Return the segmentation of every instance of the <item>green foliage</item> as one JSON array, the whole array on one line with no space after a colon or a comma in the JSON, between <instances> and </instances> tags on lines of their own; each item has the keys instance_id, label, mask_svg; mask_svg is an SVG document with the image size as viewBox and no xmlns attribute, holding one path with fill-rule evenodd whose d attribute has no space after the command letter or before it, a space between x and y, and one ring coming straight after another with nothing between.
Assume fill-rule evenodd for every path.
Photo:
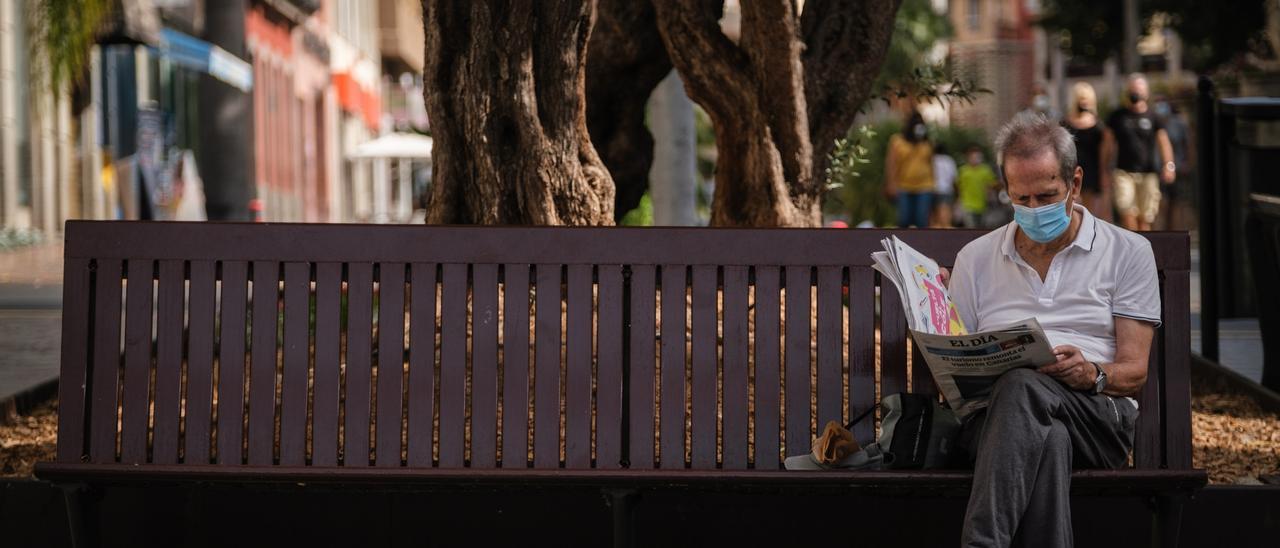
<instances>
[{"instance_id":1,"label":"green foliage","mask_svg":"<svg viewBox=\"0 0 1280 548\"><path fill-rule=\"evenodd\" d=\"M75 81L79 78L98 31L110 13L114 3L110 0L16 0L29 2L29 17L28 21L31 67L36 68L44 67L48 72L46 81L53 89L57 89L66 81Z\"/></svg>"},{"instance_id":2,"label":"green foliage","mask_svg":"<svg viewBox=\"0 0 1280 548\"><path fill-rule=\"evenodd\" d=\"M871 99L891 103L893 99L911 99L917 102L931 102L940 103L954 101L972 103L976 96L990 91L980 87L976 81L956 78L951 67L944 63L931 64L926 61L939 42L951 37L954 31L947 17L934 11L931 0L905 0L896 15L894 31L881 70L873 87Z\"/></svg>"},{"instance_id":3,"label":"green foliage","mask_svg":"<svg viewBox=\"0 0 1280 548\"><path fill-rule=\"evenodd\" d=\"M895 18L894 31L879 75L874 90L906 84L914 80L914 72L920 65L921 60L928 58L930 53L939 42L952 36L953 30L947 17L934 11L929 0L904 0Z\"/></svg>"},{"instance_id":4,"label":"green foliage","mask_svg":"<svg viewBox=\"0 0 1280 548\"><path fill-rule=\"evenodd\" d=\"M1188 67L1200 71L1212 71L1232 61L1244 53L1262 48L1267 17L1265 0L1218 0L1211 2L1200 0L1138 0L1139 27L1143 33L1150 29L1154 17L1166 17L1167 24L1182 38ZM1116 0L1044 0L1040 24L1046 29L1061 33L1063 46L1073 55L1094 62L1100 62L1119 53L1123 46L1124 36L1123 2Z\"/></svg>"},{"instance_id":5,"label":"green foliage","mask_svg":"<svg viewBox=\"0 0 1280 548\"><path fill-rule=\"evenodd\" d=\"M653 226L653 205L650 195L647 191L642 197L638 206L626 213L620 223L623 226Z\"/></svg>"},{"instance_id":6,"label":"green foliage","mask_svg":"<svg viewBox=\"0 0 1280 548\"><path fill-rule=\"evenodd\" d=\"M884 160L889 138L901 130L900 122L892 121L871 127L863 126L855 129L847 137L836 142L836 149L832 154L832 167L827 173L829 187L834 187L828 203L847 213L851 226L869 220L876 226L889 226L895 222L896 210L883 194Z\"/></svg>"},{"instance_id":7,"label":"green foliage","mask_svg":"<svg viewBox=\"0 0 1280 548\"><path fill-rule=\"evenodd\" d=\"M827 212L833 214L847 214L851 225L869 220L876 226L892 226L896 221L896 209L884 195L884 162L891 136L901 131L901 121L889 121L871 127L862 126L854 130L845 138L836 141L836 147L831 156L831 167L827 172L828 189L831 193L827 202ZM971 145L980 146L989 162L992 157L990 141L982 130L955 126L929 128L932 142L943 144L960 165L964 160L964 151Z\"/></svg>"}]
</instances>

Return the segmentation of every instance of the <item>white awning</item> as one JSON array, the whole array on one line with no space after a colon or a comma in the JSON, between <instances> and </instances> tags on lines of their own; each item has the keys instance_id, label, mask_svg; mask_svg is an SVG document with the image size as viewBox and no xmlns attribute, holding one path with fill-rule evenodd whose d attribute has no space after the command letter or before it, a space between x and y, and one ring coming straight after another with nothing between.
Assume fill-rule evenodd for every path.
<instances>
[{"instance_id":1,"label":"white awning","mask_svg":"<svg viewBox=\"0 0 1280 548\"><path fill-rule=\"evenodd\" d=\"M348 156L353 159L401 158L430 159L433 141L430 137L411 133L392 133L358 145L353 153Z\"/></svg>"}]
</instances>

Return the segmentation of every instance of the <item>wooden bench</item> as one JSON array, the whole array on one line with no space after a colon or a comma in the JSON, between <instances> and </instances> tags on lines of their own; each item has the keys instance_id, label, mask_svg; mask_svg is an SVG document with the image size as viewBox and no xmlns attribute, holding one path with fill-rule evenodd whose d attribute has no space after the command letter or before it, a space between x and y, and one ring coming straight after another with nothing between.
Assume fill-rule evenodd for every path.
<instances>
[{"instance_id":1,"label":"wooden bench","mask_svg":"<svg viewBox=\"0 0 1280 548\"><path fill-rule=\"evenodd\" d=\"M619 543L628 539L627 517L636 494L652 490L873 493L966 493L972 474L961 471L865 472L791 472L780 469L783 456L806 453L815 430L830 419L844 421L895 391L937 393L921 358L913 359L896 291L881 291L868 257L888 230L667 229L206 224L72 221L67 224L59 430L56 461L38 464L37 476L69 487L68 506L78 524L76 488L152 482L290 483L434 488L576 485L611 496ZM1146 497L1153 501L1154 541L1167 546L1177 542L1178 500L1205 485L1205 473L1191 468L1188 240L1186 233L1149 233L1160 272L1164 322L1155 339L1131 469L1075 473L1073 491ZM946 264L980 231L896 231L905 241ZM864 442L875 437L873 422L862 421L854 432Z\"/></svg>"}]
</instances>

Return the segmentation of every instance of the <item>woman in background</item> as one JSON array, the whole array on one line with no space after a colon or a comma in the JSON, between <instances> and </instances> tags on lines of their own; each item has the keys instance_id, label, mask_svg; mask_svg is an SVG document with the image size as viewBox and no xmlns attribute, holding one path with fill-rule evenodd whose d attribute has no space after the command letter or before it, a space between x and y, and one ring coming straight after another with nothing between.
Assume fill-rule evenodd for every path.
<instances>
[{"instance_id":1,"label":"woman in background","mask_svg":"<svg viewBox=\"0 0 1280 548\"><path fill-rule=\"evenodd\" d=\"M1078 164L1084 172L1081 193L1082 204L1096 217L1106 221L1112 221L1112 207L1109 199L1110 183L1109 169L1101 165L1101 151L1105 140L1110 138L1109 133L1104 131L1097 114L1097 100L1094 88L1086 82L1077 82L1072 89L1073 100L1063 125L1075 139L1078 157Z\"/></svg>"},{"instance_id":2,"label":"woman in background","mask_svg":"<svg viewBox=\"0 0 1280 548\"><path fill-rule=\"evenodd\" d=\"M928 138L928 130L920 113L913 109L908 115L902 133L893 135L890 139L885 164L885 193L891 200L896 198L898 227L928 227L935 187L933 172L933 147Z\"/></svg>"}]
</instances>

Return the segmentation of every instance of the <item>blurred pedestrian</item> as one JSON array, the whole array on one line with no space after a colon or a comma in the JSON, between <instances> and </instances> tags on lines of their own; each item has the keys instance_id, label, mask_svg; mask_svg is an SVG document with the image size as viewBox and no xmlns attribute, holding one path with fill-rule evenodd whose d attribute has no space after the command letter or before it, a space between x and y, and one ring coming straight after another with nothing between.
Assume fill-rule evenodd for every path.
<instances>
[{"instance_id":1,"label":"blurred pedestrian","mask_svg":"<svg viewBox=\"0 0 1280 548\"><path fill-rule=\"evenodd\" d=\"M893 135L890 139L885 162L885 193L891 199L896 199L898 227L928 227L934 192L933 159L933 146L928 139L928 129L920 113L913 109L908 115L902 133Z\"/></svg>"},{"instance_id":2,"label":"blurred pedestrian","mask_svg":"<svg viewBox=\"0 0 1280 548\"><path fill-rule=\"evenodd\" d=\"M1184 216L1183 184L1187 179L1189 163L1188 154L1190 149L1188 123L1183 119L1179 106L1163 98L1158 98L1152 108L1163 124L1171 146L1175 165L1179 168L1176 173L1174 182L1161 186L1164 200L1157 228L1165 230L1174 230L1187 229L1183 220Z\"/></svg>"},{"instance_id":3,"label":"blurred pedestrian","mask_svg":"<svg viewBox=\"0 0 1280 548\"><path fill-rule=\"evenodd\" d=\"M1107 142L1102 157L1102 165L1110 165L1111 159L1116 161L1113 181L1114 203L1121 226L1131 230L1150 230L1160 208L1161 194L1160 185L1174 183L1176 175L1176 167L1170 142L1161 120L1156 116L1148 104L1149 86L1144 76L1135 73L1128 78L1126 107L1113 112L1107 122L1107 130L1112 136Z\"/></svg>"},{"instance_id":4,"label":"blurred pedestrian","mask_svg":"<svg viewBox=\"0 0 1280 548\"><path fill-rule=\"evenodd\" d=\"M1109 222L1112 218L1112 205L1107 199L1110 191L1111 174L1101 165L1101 156L1105 141L1109 136L1100 123L1097 113L1097 101L1095 89L1087 82L1078 82L1072 87L1073 97L1067 118L1062 123L1075 140L1078 154L1078 164L1083 170L1081 197L1083 204L1096 217Z\"/></svg>"},{"instance_id":5,"label":"blurred pedestrian","mask_svg":"<svg viewBox=\"0 0 1280 548\"><path fill-rule=\"evenodd\" d=\"M943 143L936 143L934 147L934 153L932 163L935 185L933 203L933 216L930 226L937 228L953 228L954 182L957 176L957 164Z\"/></svg>"},{"instance_id":6,"label":"blurred pedestrian","mask_svg":"<svg viewBox=\"0 0 1280 548\"><path fill-rule=\"evenodd\" d=\"M966 163L959 168L955 185L958 196L960 225L967 228L985 228L983 220L992 191L998 186L998 180L990 166L985 163L982 150L976 145L971 145L966 151Z\"/></svg>"}]
</instances>

